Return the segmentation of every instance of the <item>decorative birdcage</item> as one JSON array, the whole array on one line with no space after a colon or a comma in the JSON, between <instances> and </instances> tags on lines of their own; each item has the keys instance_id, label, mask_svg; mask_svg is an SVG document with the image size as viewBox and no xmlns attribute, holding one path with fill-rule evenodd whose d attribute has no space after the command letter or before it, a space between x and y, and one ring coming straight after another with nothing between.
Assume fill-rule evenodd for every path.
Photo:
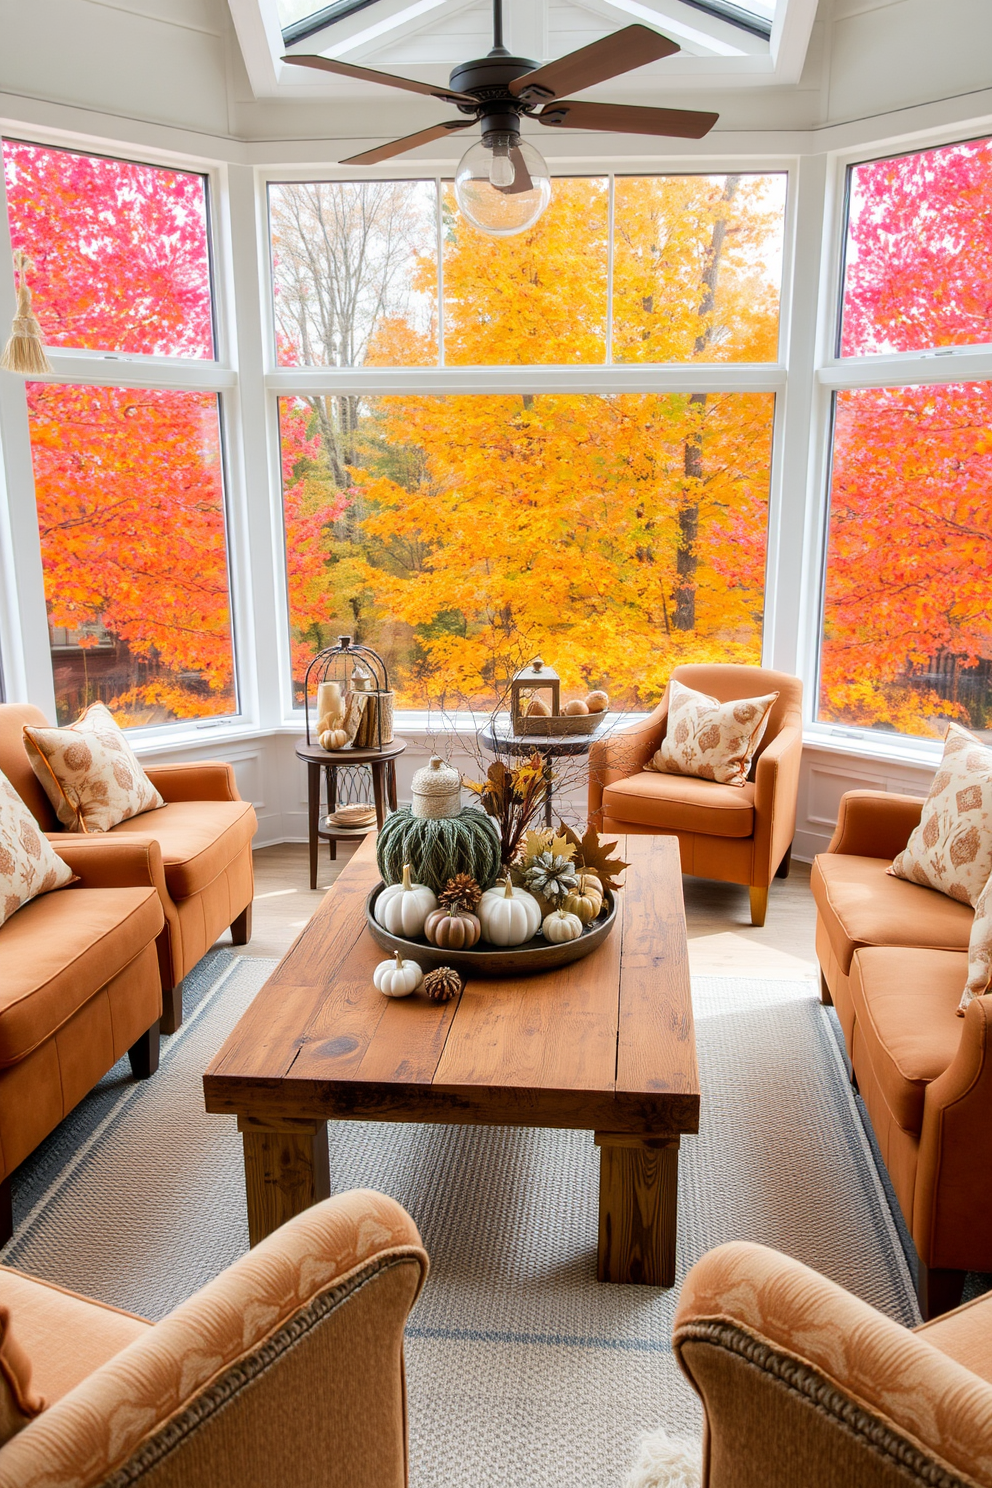
<instances>
[{"instance_id":1,"label":"decorative birdcage","mask_svg":"<svg viewBox=\"0 0 992 1488\"><path fill-rule=\"evenodd\" d=\"M304 680L304 704L307 745L317 743L331 754L352 749L381 750L393 741L394 694L390 688L385 661L370 647L354 644L351 635L341 635L336 646L321 649L308 665ZM312 713L315 727L311 727Z\"/></svg>"}]
</instances>

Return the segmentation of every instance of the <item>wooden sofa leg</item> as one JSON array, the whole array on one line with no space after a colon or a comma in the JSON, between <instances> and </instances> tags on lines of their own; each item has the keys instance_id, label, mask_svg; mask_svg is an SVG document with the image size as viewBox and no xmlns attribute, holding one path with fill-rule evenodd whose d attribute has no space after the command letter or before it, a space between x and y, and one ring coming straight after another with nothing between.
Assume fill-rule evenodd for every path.
<instances>
[{"instance_id":1,"label":"wooden sofa leg","mask_svg":"<svg viewBox=\"0 0 992 1488\"><path fill-rule=\"evenodd\" d=\"M765 922L769 889L765 887L757 887L752 885L749 889L751 921L754 927L762 927Z\"/></svg>"},{"instance_id":2,"label":"wooden sofa leg","mask_svg":"<svg viewBox=\"0 0 992 1488\"><path fill-rule=\"evenodd\" d=\"M147 1079L158 1070L159 1063L159 1042L160 1026L157 1020L127 1051L134 1079Z\"/></svg>"},{"instance_id":3,"label":"wooden sofa leg","mask_svg":"<svg viewBox=\"0 0 992 1488\"><path fill-rule=\"evenodd\" d=\"M183 1020L183 1009L181 984L169 989L163 989L163 1008L160 1023L160 1031L164 1034L171 1034L177 1031Z\"/></svg>"},{"instance_id":4,"label":"wooden sofa leg","mask_svg":"<svg viewBox=\"0 0 992 1488\"><path fill-rule=\"evenodd\" d=\"M12 1178L9 1174L0 1184L0 1247L13 1237L12 1186Z\"/></svg>"},{"instance_id":5,"label":"wooden sofa leg","mask_svg":"<svg viewBox=\"0 0 992 1488\"><path fill-rule=\"evenodd\" d=\"M250 902L243 911L230 926L232 944L238 946L247 944L250 940L252 931L252 905Z\"/></svg>"},{"instance_id":6,"label":"wooden sofa leg","mask_svg":"<svg viewBox=\"0 0 992 1488\"><path fill-rule=\"evenodd\" d=\"M918 1263L917 1290L920 1309L924 1321L928 1321L957 1307L961 1301L966 1273L960 1270L930 1268L921 1258Z\"/></svg>"},{"instance_id":7,"label":"wooden sofa leg","mask_svg":"<svg viewBox=\"0 0 992 1488\"><path fill-rule=\"evenodd\" d=\"M790 844L776 871L775 877L782 879L788 878L791 865L792 844Z\"/></svg>"},{"instance_id":8,"label":"wooden sofa leg","mask_svg":"<svg viewBox=\"0 0 992 1488\"><path fill-rule=\"evenodd\" d=\"M833 1001L832 996L824 974L821 968L819 973L820 1000L823 1005L828 1006L833 1006Z\"/></svg>"}]
</instances>

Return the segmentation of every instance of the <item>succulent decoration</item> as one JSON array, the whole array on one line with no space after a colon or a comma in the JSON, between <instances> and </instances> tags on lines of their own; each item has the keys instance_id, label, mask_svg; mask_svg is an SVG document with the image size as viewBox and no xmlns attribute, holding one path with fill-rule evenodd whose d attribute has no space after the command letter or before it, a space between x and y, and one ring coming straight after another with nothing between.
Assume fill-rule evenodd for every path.
<instances>
[{"instance_id":1,"label":"succulent decoration","mask_svg":"<svg viewBox=\"0 0 992 1488\"><path fill-rule=\"evenodd\" d=\"M579 878L574 865L568 856L545 850L527 861L523 869L523 885L531 892L556 905L579 886Z\"/></svg>"}]
</instances>

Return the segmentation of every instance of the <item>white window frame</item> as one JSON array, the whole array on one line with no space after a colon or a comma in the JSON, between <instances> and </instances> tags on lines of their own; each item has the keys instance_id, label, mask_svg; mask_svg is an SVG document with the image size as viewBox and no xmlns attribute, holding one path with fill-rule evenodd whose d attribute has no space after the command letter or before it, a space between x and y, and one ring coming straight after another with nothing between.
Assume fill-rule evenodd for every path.
<instances>
[{"instance_id":1,"label":"white window frame","mask_svg":"<svg viewBox=\"0 0 992 1488\"><path fill-rule=\"evenodd\" d=\"M894 734L817 720L827 554L835 394L848 389L925 385L963 381L992 381L992 344L841 357L838 352L847 222L848 172L853 166L992 136L992 115L988 117L832 152L828 157L826 202L828 230L824 235L821 266L810 451L811 482L817 495L817 537L808 544L804 565L809 619L798 664L801 676L808 679L804 739L807 744L849 755L863 755L884 761L934 768L942 756L942 740Z\"/></svg>"},{"instance_id":2,"label":"white window frame","mask_svg":"<svg viewBox=\"0 0 992 1488\"><path fill-rule=\"evenodd\" d=\"M241 440L236 316L231 271L231 240L226 167L218 162L152 148L120 145L27 124L0 129L0 138L66 151L198 174L206 178L214 347L213 359L108 353L85 349L45 348L53 371L29 380L49 383L203 392L217 397L225 514L225 528L235 690L238 711L220 718L182 720L128 729L129 740L137 750L188 745L204 730L220 729L225 735L251 733L257 724L257 689L254 682L253 645L254 627L247 603L245 521L235 472ZM0 373L0 428L7 493L0 536L0 575L8 602L0 607L0 643L3 647L8 693L31 700L54 723L56 703L37 515L24 378ZM0 168L0 261L11 264L11 243L4 174ZM0 313L6 322L14 301L13 276L7 267L0 274Z\"/></svg>"},{"instance_id":3,"label":"white window frame","mask_svg":"<svg viewBox=\"0 0 992 1488\"><path fill-rule=\"evenodd\" d=\"M782 638L772 633L777 615L773 555L777 573L781 555L778 535L786 467L784 430L788 364L793 331L792 297L799 161L795 156L777 154L744 162L723 157L658 157L607 170L597 161L580 161L557 173L570 179L591 175L609 180L611 234L613 185L616 178L638 175L786 174L787 178L780 296L778 360L767 363L629 363L552 366L372 368L281 367L276 360L273 280L270 270L268 188L270 184L404 180L434 182L438 190L451 179L451 169L427 169L405 162L359 171L330 165L314 168L258 168L256 185L258 218L264 239L264 253L260 253L266 366L264 376L270 456L269 467L279 527L274 580L278 596L280 692L283 728L298 730L303 709L291 707L292 691L288 584L286 571L278 413L278 398L301 394L346 393L359 395L528 392L535 393L767 392L775 395L772 452L769 487L762 664L789 666L795 631L789 631L790 658L775 660ZM417 730L432 726L427 713L397 710L397 727ZM473 714L446 715L447 728L474 730ZM443 288L443 266L439 261L439 285Z\"/></svg>"}]
</instances>

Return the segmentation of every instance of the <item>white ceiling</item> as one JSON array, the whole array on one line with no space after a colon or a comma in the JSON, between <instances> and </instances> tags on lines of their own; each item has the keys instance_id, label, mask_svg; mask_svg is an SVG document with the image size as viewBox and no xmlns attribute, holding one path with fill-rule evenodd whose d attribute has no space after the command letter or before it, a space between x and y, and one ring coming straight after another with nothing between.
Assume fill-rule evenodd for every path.
<instances>
[{"instance_id":1,"label":"white ceiling","mask_svg":"<svg viewBox=\"0 0 992 1488\"><path fill-rule=\"evenodd\" d=\"M818 0L777 0L770 41L715 17L681 0L504 0L504 40L511 52L542 62L562 55L632 23L648 24L680 44L681 53L588 91L588 96L627 102L656 102L660 93L703 91L714 88L796 84L801 76ZM400 72L426 82L445 83L454 64L486 54L492 44L492 6L489 0L379 0L296 44L290 51L321 54L381 70ZM280 60L286 50L282 38L279 0L228 0L255 98L370 99L382 92L379 86L293 68Z\"/></svg>"}]
</instances>

